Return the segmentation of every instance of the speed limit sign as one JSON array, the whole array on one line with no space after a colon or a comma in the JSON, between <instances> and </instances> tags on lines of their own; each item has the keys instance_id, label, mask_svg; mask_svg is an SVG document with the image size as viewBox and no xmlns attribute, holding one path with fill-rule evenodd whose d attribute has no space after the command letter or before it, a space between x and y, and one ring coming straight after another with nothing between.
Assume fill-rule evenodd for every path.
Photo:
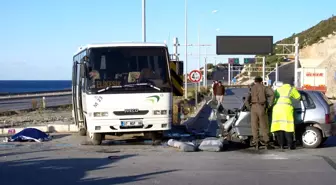
<instances>
[{"instance_id":1,"label":"speed limit sign","mask_svg":"<svg viewBox=\"0 0 336 185\"><path fill-rule=\"evenodd\" d=\"M192 82L196 83L201 81L202 77L202 75L201 71L197 70L194 70L190 72L188 76L189 76L189 80Z\"/></svg>"}]
</instances>

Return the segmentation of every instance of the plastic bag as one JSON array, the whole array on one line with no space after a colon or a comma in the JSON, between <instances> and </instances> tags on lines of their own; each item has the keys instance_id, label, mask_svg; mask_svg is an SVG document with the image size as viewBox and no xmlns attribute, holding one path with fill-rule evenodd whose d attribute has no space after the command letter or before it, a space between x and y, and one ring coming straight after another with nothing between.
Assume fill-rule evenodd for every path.
<instances>
[{"instance_id":1,"label":"plastic bag","mask_svg":"<svg viewBox=\"0 0 336 185\"><path fill-rule=\"evenodd\" d=\"M210 137L212 138L207 138L202 141L199 147L200 150L205 151L218 152L222 150L223 148L223 140L221 139Z\"/></svg>"},{"instance_id":2,"label":"plastic bag","mask_svg":"<svg viewBox=\"0 0 336 185\"><path fill-rule=\"evenodd\" d=\"M180 150L178 151L188 152L192 152L196 151L196 145L191 142L183 142L172 139L170 139L167 144L172 147L177 148Z\"/></svg>"}]
</instances>

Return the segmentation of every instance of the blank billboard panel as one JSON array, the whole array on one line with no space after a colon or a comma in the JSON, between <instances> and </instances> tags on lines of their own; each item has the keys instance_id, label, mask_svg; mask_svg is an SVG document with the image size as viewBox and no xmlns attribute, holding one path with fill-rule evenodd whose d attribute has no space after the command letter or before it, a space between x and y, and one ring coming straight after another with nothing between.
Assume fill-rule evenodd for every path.
<instances>
[{"instance_id":1,"label":"blank billboard panel","mask_svg":"<svg viewBox=\"0 0 336 185\"><path fill-rule=\"evenodd\" d=\"M269 55L273 53L273 36L217 36L216 39L216 54L219 55Z\"/></svg>"}]
</instances>

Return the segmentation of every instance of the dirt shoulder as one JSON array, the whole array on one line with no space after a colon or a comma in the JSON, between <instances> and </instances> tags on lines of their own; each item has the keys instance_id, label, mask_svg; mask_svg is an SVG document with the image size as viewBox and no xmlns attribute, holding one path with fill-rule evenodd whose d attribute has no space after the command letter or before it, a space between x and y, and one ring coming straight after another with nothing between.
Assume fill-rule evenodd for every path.
<instances>
[{"instance_id":1,"label":"dirt shoulder","mask_svg":"<svg viewBox=\"0 0 336 185\"><path fill-rule=\"evenodd\" d=\"M0 128L18 127L21 126L31 126L44 125L48 124L52 122L63 123L71 123L73 119L72 120L72 116L71 109L65 108L59 108L55 109L40 110L32 111L28 111L12 112L11 114L3 115L0 116Z\"/></svg>"}]
</instances>

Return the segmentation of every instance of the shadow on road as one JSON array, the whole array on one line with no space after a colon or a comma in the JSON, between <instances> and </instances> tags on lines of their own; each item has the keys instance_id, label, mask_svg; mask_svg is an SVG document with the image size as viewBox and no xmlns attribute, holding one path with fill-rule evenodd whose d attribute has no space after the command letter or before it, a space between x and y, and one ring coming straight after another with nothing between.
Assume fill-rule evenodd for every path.
<instances>
[{"instance_id":1,"label":"shadow on road","mask_svg":"<svg viewBox=\"0 0 336 185\"><path fill-rule=\"evenodd\" d=\"M32 153L43 152L47 152L56 151L60 149L45 149L43 150L32 151L24 152L13 152L0 154L0 157L6 157L14 155L22 155ZM12 147L21 147L16 145L14 146ZM1 176L1 172L0 174Z\"/></svg>"},{"instance_id":2,"label":"shadow on road","mask_svg":"<svg viewBox=\"0 0 336 185\"><path fill-rule=\"evenodd\" d=\"M64 138L65 137L73 135L71 134L50 134L53 140L58 139Z\"/></svg>"},{"instance_id":3,"label":"shadow on road","mask_svg":"<svg viewBox=\"0 0 336 185\"><path fill-rule=\"evenodd\" d=\"M333 137L329 137L322 145L321 148L325 148L336 147L336 136L331 136Z\"/></svg>"},{"instance_id":4,"label":"shadow on road","mask_svg":"<svg viewBox=\"0 0 336 185\"><path fill-rule=\"evenodd\" d=\"M72 185L76 184L87 185L98 185L121 184L135 182L143 180L150 179L150 176L169 173L179 170L167 170L128 176L119 176L113 175L120 173L118 168L110 166L113 163L136 156L137 155L124 155L122 156L111 156L107 158L85 158L63 159L33 159L4 162L1 165L1 170L0 177L3 184L8 185L20 184L29 185L43 184L54 185ZM87 177L91 174L98 174L105 177L103 178L99 177ZM102 171L99 173L90 173L90 171L104 170L107 169L110 171Z\"/></svg>"}]
</instances>

